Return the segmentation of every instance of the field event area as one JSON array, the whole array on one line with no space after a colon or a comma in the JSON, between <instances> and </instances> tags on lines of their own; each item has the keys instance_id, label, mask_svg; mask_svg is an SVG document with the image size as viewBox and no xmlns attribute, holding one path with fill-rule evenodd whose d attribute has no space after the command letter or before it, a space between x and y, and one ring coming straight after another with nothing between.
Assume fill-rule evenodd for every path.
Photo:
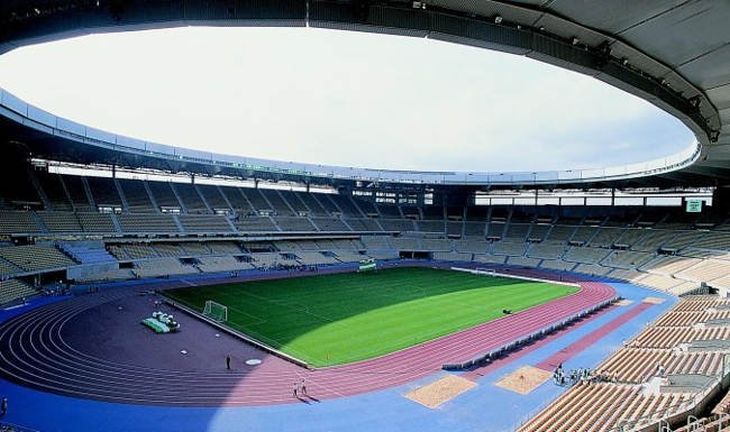
<instances>
[{"instance_id":1,"label":"field event area","mask_svg":"<svg viewBox=\"0 0 730 432\"><path fill-rule=\"evenodd\" d=\"M578 287L427 268L397 268L373 272L324 275L240 283L220 286L183 288L164 292L169 297L202 313L206 300L212 300L228 307L228 326L316 367L323 367L354 362L380 356L502 317L505 310L515 313L577 292Z\"/></svg>"}]
</instances>

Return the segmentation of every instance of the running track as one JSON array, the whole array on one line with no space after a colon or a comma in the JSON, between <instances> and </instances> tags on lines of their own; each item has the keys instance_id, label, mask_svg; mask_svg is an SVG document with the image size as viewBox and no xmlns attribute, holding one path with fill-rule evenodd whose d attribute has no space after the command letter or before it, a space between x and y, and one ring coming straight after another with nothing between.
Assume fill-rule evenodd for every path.
<instances>
[{"instance_id":1,"label":"running track","mask_svg":"<svg viewBox=\"0 0 730 432\"><path fill-rule=\"evenodd\" d=\"M305 377L310 396L317 399L328 399L388 388L422 378L440 370L442 364L462 362L615 297L614 289L602 283L582 282L580 292L552 302L382 357L342 366L313 370L303 369L276 358L250 371L190 371L145 367L98 358L74 348L64 341L61 331L75 316L89 309L137 293L130 289L112 290L95 295L80 297L39 308L8 321L0 327L0 374L8 380L37 389L70 396L125 403L183 406L236 406L276 404L298 402L292 396L292 384ZM142 350L146 347L133 347Z\"/></svg>"},{"instance_id":2,"label":"running track","mask_svg":"<svg viewBox=\"0 0 730 432\"><path fill-rule=\"evenodd\" d=\"M624 313L602 327L588 334L579 340L535 366L546 371L552 372L561 364L565 363L569 359L573 357L590 346L597 340L605 336L651 307L651 303L643 302Z\"/></svg>"}]
</instances>

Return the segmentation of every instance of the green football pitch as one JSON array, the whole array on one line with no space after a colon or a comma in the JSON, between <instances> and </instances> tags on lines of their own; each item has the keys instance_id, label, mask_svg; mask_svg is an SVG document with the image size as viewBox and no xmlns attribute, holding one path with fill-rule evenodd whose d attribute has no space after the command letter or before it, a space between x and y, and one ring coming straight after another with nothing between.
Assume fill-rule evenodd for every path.
<instances>
[{"instance_id":1,"label":"green football pitch","mask_svg":"<svg viewBox=\"0 0 730 432\"><path fill-rule=\"evenodd\" d=\"M166 291L166 296L201 312L207 299L228 306L227 325L279 350L317 367L337 365L376 357L492 320L502 316L502 309L508 309L516 312L577 292L577 287L472 274L455 271L424 268L397 268L374 272L322 275L275 280L259 281L204 287L193 287Z\"/></svg>"}]
</instances>

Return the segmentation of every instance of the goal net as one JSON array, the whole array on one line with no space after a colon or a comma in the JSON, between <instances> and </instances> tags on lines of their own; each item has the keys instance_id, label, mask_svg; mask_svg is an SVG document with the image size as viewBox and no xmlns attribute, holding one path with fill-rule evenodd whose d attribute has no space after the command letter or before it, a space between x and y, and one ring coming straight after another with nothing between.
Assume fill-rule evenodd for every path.
<instances>
[{"instance_id":1,"label":"goal net","mask_svg":"<svg viewBox=\"0 0 730 432\"><path fill-rule=\"evenodd\" d=\"M203 312L203 315L212 319L218 322L227 322L227 307L221 304L214 301L208 300L205 304Z\"/></svg>"}]
</instances>

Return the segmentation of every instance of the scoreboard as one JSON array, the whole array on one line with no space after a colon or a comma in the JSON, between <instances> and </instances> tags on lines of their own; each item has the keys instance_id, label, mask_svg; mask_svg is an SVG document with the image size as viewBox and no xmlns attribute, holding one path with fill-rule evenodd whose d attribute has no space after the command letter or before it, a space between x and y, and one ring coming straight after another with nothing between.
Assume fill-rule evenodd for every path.
<instances>
[{"instance_id":1,"label":"scoreboard","mask_svg":"<svg viewBox=\"0 0 730 432\"><path fill-rule=\"evenodd\" d=\"M686 213L701 213L702 211L703 206L704 202L702 199L687 199L685 203L685 209Z\"/></svg>"}]
</instances>

